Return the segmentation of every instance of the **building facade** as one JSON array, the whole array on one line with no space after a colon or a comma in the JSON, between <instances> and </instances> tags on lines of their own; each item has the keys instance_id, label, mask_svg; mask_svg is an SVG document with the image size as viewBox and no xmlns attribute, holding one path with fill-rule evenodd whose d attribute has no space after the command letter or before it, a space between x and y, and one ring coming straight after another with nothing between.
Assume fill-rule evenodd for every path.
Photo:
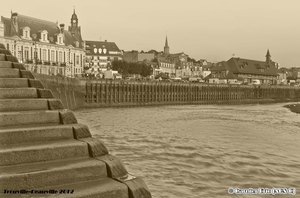
<instances>
[{"instance_id":1,"label":"building facade","mask_svg":"<svg viewBox=\"0 0 300 198\"><path fill-rule=\"evenodd\" d=\"M153 71L153 75L155 76L161 73L162 73L169 77L170 78L175 78L176 76L176 70L175 65L174 63L163 60L159 60L158 63L158 68L155 68Z\"/></svg>"},{"instance_id":2,"label":"building facade","mask_svg":"<svg viewBox=\"0 0 300 198\"><path fill-rule=\"evenodd\" d=\"M110 69L111 65L111 63L115 60L119 61L123 59L122 56L122 52L114 42L102 41L85 41L86 47L86 68L89 73L91 72L95 72L96 73Z\"/></svg>"},{"instance_id":3,"label":"building facade","mask_svg":"<svg viewBox=\"0 0 300 198\"><path fill-rule=\"evenodd\" d=\"M188 61L188 55L182 52L183 53L179 53L171 54L170 51L170 46L169 48L167 37L166 37L164 49L163 53L159 53L157 56L157 59L159 63L159 67L156 71L167 71L161 73L167 73L168 71L169 77L174 77L187 78L192 77L195 73L195 75L199 75L198 69L197 69L193 66L193 62ZM165 67L166 64L169 67Z\"/></svg>"},{"instance_id":4,"label":"building facade","mask_svg":"<svg viewBox=\"0 0 300 198\"><path fill-rule=\"evenodd\" d=\"M83 71L85 60L85 56L84 43L81 36L81 29L78 25L78 18L74 9L74 11L71 17L71 25L68 31L65 28L64 24L57 25L57 23L22 15L16 13L12 13L10 18L1 17L0 28L0 40L12 54L18 58L20 62L24 63L27 69L39 73L50 75L61 75L71 77L79 76Z\"/></svg>"}]
</instances>

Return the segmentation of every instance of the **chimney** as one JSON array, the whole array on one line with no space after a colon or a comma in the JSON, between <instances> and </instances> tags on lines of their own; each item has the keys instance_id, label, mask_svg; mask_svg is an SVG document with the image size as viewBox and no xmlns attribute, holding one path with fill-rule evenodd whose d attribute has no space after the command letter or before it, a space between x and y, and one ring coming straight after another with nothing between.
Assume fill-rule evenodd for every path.
<instances>
[{"instance_id":1,"label":"chimney","mask_svg":"<svg viewBox=\"0 0 300 198\"><path fill-rule=\"evenodd\" d=\"M17 34L18 32L18 24L17 20L18 16L18 13L14 12L15 13L11 13L11 18L12 24L16 32Z\"/></svg>"},{"instance_id":2,"label":"chimney","mask_svg":"<svg viewBox=\"0 0 300 198\"><path fill-rule=\"evenodd\" d=\"M64 29L65 24L60 24L60 33L62 33L63 35Z\"/></svg>"}]
</instances>

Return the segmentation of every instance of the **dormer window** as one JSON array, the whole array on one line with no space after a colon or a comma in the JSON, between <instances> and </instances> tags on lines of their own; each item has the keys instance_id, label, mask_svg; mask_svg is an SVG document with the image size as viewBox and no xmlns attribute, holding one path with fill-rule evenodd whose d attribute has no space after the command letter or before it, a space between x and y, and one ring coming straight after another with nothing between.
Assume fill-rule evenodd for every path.
<instances>
[{"instance_id":1,"label":"dormer window","mask_svg":"<svg viewBox=\"0 0 300 198\"><path fill-rule=\"evenodd\" d=\"M57 44L61 45L65 44L63 42L63 34L58 34L57 37Z\"/></svg>"},{"instance_id":2,"label":"dormer window","mask_svg":"<svg viewBox=\"0 0 300 198\"><path fill-rule=\"evenodd\" d=\"M44 29L41 33L41 40L39 41L44 42L49 42L48 39L48 32L45 30Z\"/></svg>"},{"instance_id":3,"label":"dormer window","mask_svg":"<svg viewBox=\"0 0 300 198\"><path fill-rule=\"evenodd\" d=\"M24 29L23 27L23 38L26 39L31 39L30 36L30 28L29 27L25 27Z\"/></svg>"}]
</instances>

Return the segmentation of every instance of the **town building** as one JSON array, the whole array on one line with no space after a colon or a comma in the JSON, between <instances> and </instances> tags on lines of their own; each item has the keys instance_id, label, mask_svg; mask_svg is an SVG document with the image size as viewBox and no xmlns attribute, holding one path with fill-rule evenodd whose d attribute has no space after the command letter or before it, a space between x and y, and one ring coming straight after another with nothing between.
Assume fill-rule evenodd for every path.
<instances>
[{"instance_id":1,"label":"town building","mask_svg":"<svg viewBox=\"0 0 300 198\"><path fill-rule=\"evenodd\" d=\"M252 60L240 58L232 58L227 61L220 62L215 66L211 68L211 74L207 77L212 78L238 80L244 83L249 84L259 81L259 84L276 84L277 82L278 71L278 67L276 63L271 60L271 55L268 49L266 56L266 60L264 61Z\"/></svg>"},{"instance_id":2,"label":"town building","mask_svg":"<svg viewBox=\"0 0 300 198\"><path fill-rule=\"evenodd\" d=\"M89 71L94 72L98 72L105 71L111 68L111 63L116 60L117 61L123 60L122 56L122 52L118 47L115 42L108 42L107 40L103 41L92 41L88 40L90 41L85 41L86 46L86 66L88 70Z\"/></svg>"},{"instance_id":3,"label":"town building","mask_svg":"<svg viewBox=\"0 0 300 198\"><path fill-rule=\"evenodd\" d=\"M163 53L159 53L157 56L157 59L159 63L159 66L158 71L160 71L165 72L168 76L184 78L192 77L193 74L199 75L199 72L195 72L191 71L196 68L193 67L193 62L189 61L188 60L188 55L182 52L180 53L171 54L170 52L170 48L168 44L168 40L166 36L164 49Z\"/></svg>"},{"instance_id":4,"label":"town building","mask_svg":"<svg viewBox=\"0 0 300 198\"><path fill-rule=\"evenodd\" d=\"M154 76L158 75L158 74L162 73L169 77L170 78L175 78L176 76L176 72L175 63L170 62L165 60L159 60L158 63L158 68L155 68L153 71Z\"/></svg>"},{"instance_id":5,"label":"town building","mask_svg":"<svg viewBox=\"0 0 300 198\"><path fill-rule=\"evenodd\" d=\"M123 53L123 60L127 62L149 62L153 61L153 60L155 57L154 53L141 52L135 51L127 51Z\"/></svg>"},{"instance_id":6,"label":"town building","mask_svg":"<svg viewBox=\"0 0 300 198\"><path fill-rule=\"evenodd\" d=\"M11 18L1 17L0 28L0 42L5 44L6 48L23 63L27 69L35 72L50 75L60 75L74 77L82 74L85 61L85 56L84 43L81 36L81 29L78 25L78 18L74 9L71 19L71 24L68 30L65 30L65 25L53 22L22 15L12 11Z\"/></svg>"}]
</instances>

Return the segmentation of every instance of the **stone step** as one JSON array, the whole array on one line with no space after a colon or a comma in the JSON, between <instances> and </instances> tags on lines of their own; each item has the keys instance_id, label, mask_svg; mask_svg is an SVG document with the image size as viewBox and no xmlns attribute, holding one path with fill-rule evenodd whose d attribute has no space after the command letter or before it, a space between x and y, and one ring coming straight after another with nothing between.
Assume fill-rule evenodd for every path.
<instances>
[{"instance_id":1,"label":"stone step","mask_svg":"<svg viewBox=\"0 0 300 198\"><path fill-rule=\"evenodd\" d=\"M18 111L37 110L48 110L48 100L46 99L0 99L0 112L7 112Z\"/></svg>"},{"instance_id":2,"label":"stone step","mask_svg":"<svg viewBox=\"0 0 300 198\"><path fill-rule=\"evenodd\" d=\"M0 127L6 127L19 125L23 125L44 124L60 124L60 120L59 113L58 111L53 111L48 110L44 111L31 111L11 112L0 112Z\"/></svg>"},{"instance_id":3,"label":"stone step","mask_svg":"<svg viewBox=\"0 0 300 198\"><path fill-rule=\"evenodd\" d=\"M14 128L1 128L0 131L0 144L2 145L15 144L26 143L30 143L42 141L50 141L59 140L70 139L74 139L73 131L73 127L80 126L80 124L70 124L66 125L40 125L26 126L24 127L23 125L19 126L15 126Z\"/></svg>"},{"instance_id":4,"label":"stone step","mask_svg":"<svg viewBox=\"0 0 300 198\"><path fill-rule=\"evenodd\" d=\"M78 198L129 198L129 196L128 187L124 184L110 178L100 178L102 179L88 181L84 182L78 182L70 184L61 185L48 187L49 188L42 188L45 189L59 189L66 190L65 193L57 194L56 198L57 197ZM68 190L72 190L70 192L73 190L75 191L73 193L68 193L67 189ZM49 196L50 197L52 195L46 195L47 197Z\"/></svg>"},{"instance_id":5,"label":"stone step","mask_svg":"<svg viewBox=\"0 0 300 198\"><path fill-rule=\"evenodd\" d=\"M0 57L0 68L13 68L12 63L13 62L5 61L5 57L4 55L4 60L1 60L1 55Z\"/></svg>"},{"instance_id":6,"label":"stone step","mask_svg":"<svg viewBox=\"0 0 300 198\"><path fill-rule=\"evenodd\" d=\"M0 78L18 78L22 77L20 76L20 72L19 69L8 68L4 68L0 67Z\"/></svg>"},{"instance_id":7,"label":"stone step","mask_svg":"<svg viewBox=\"0 0 300 198\"><path fill-rule=\"evenodd\" d=\"M47 161L56 160L79 157L89 156L87 143L76 140L60 140L58 141L47 141L28 143L24 144L12 145L0 145L0 166L14 165L18 164L27 163L40 162Z\"/></svg>"},{"instance_id":8,"label":"stone step","mask_svg":"<svg viewBox=\"0 0 300 198\"><path fill-rule=\"evenodd\" d=\"M38 97L37 90L36 88L0 88L0 99L18 98L36 98Z\"/></svg>"},{"instance_id":9,"label":"stone step","mask_svg":"<svg viewBox=\"0 0 300 198\"><path fill-rule=\"evenodd\" d=\"M28 79L24 78L0 78L0 88L20 88L29 87Z\"/></svg>"},{"instance_id":10,"label":"stone step","mask_svg":"<svg viewBox=\"0 0 300 198\"><path fill-rule=\"evenodd\" d=\"M6 59L4 54L0 54L0 61L5 61Z\"/></svg>"},{"instance_id":11,"label":"stone step","mask_svg":"<svg viewBox=\"0 0 300 198\"><path fill-rule=\"evenodd\" d=\"M82 158L76 158L59 160L44 162L39 162L0 167L0 185L2 189L36 189L41 187L57 185L63 185L69 183L80 182L98 179L107 177L107 171L105 163L101 161L87 157Z\"/></svg>"}]
</instances>

